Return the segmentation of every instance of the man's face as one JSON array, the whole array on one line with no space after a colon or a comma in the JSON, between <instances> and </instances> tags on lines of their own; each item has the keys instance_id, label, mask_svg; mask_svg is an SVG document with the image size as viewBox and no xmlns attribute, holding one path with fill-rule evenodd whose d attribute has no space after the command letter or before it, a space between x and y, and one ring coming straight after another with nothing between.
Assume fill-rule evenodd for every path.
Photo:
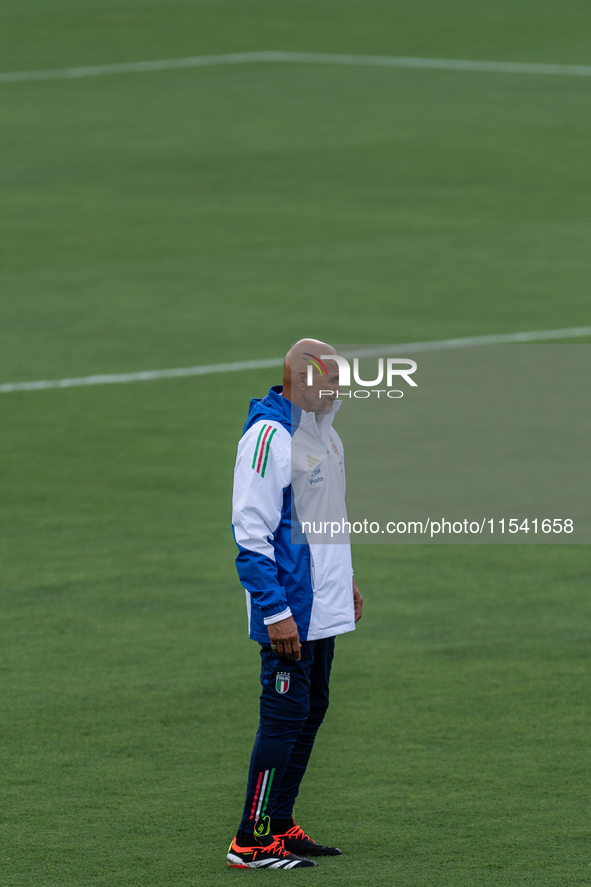
<instances>
[{"instance_id":1,"label":"man's face","mask_svg":"<svg viewBox=\"0 0 591 887\"><path fill-rule=\"evenodd\" d=\"M307 384L307 372L300 372L296 374L296 378L292 380L292 390L296 389L298 393L298 404L307 412L312 412L319 416L330 414L332 410L334 401L338 396L338 387L339 379L338 366L334 371L330 368L328 377L322 376L315 370L313 376L312 386ZM319 392L333 391L328 395Z\"/></svg>"}]
</instances>

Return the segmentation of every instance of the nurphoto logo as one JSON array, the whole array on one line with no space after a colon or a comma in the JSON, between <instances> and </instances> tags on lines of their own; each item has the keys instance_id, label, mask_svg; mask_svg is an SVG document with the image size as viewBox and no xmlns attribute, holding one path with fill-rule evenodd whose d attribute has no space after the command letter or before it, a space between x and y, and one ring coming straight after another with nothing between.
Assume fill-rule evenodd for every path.
<instances>
[{"instance_id":1,"label":"nurphoto logo","mask_svg":"<svg viewBox=\"0 0 591 887\"><path fill-rule=\"evenodd\" d=\"M395 381L401 379L412 387L419 387L411 376L417 369L417 364L414 360L405 358L386 358L386 367L384 372L384 358L378 358L377 375L375 379L365 380L360 377L359 358L353 358L353 380L362 388L352 391L344 392L340 390L336 391L332 389L320 390L320 397L328 397L333 395L362 398L370 397L373 392L379 397L383 392L387 397L396 399L405 395L402 390L393 388ZM348 359L340 355L332 354L317 356L305 353L305 358L309 364L307 371L307 386L313 386L313 372L315 367L321 376L328 377L329 373L324 361L331 360L337 362L339 378L338 384L339 388L351 386L351 366ZM376 388L384 381L385 375L387 388L383 389Z\"/></svg>"}]
</instances>

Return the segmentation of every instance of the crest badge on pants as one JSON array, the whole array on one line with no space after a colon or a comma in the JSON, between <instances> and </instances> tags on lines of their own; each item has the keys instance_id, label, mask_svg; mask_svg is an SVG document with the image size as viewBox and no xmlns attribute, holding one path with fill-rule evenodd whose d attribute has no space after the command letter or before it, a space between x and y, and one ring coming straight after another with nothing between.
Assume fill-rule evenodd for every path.
<instances>
[{"instance_id":1,"label":"crest badge on pants","mask_svg":"<svg viewBox=\"0 0 591 887\"><path fill-rule=\"evenodd\" d=\"M276 691L280 694L284 694L288 692L290 684L290 673L280 673L279 671L276 675Z\"/></svg>"}]
</instances>

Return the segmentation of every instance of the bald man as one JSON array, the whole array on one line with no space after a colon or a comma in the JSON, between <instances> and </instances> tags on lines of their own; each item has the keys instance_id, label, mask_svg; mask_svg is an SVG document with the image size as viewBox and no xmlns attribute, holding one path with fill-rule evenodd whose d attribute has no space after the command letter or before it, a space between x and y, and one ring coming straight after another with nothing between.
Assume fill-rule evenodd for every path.
<instances>
[{"instance_id":1,"label":"bald man","mask_svg":"<svg viewBox=\"0 0 591 887\"><path fill-rule=\"evenodd\" d=\"M314 339L302 339L286 354L282 386L273 386L265 398L251 401L249 414L239 446L234 477L233 528L239 551L236 561L239 577L246 593L250 637L261 645L261 673L260 722L252 753L243 816L227 855L228 865L240 868L297 868L316 865L308 856L338 856L341 850L314 841L293 819L293 808L318 730L328 707L329 680L336 635L351 631L362 614L362 600L353 577L349 539L338 544L314 544L302 531L300 501L313 510L316 503L329 502L339 515L346 515L343 445L332 424L338 406L338 365L329 356L337 353L333 347ZM294 458L299 450L306 458Z\"/></svg>"}]
</instances>

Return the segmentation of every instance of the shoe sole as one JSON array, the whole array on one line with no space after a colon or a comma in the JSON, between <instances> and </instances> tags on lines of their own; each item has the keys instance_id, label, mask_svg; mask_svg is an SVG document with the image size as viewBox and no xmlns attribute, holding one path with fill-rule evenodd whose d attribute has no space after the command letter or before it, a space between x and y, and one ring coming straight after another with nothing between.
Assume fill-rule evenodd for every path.
<instances>
[{"instance_id":1,"label":"shoe sole","mask_svg":"<svg viewBox=\"0 0 591 887\"><path fill-rule=\"evenodd\" d=\"M238 856L229 852L227 855L227 863L229 867L248 869L283 869L287 870L297 868L316 866L318 864L310 860L306 860L308 865L302 864L302 859L290 860L274 859L253 861L249 863L245 862Z\"/></svg>"}]
</instances>

